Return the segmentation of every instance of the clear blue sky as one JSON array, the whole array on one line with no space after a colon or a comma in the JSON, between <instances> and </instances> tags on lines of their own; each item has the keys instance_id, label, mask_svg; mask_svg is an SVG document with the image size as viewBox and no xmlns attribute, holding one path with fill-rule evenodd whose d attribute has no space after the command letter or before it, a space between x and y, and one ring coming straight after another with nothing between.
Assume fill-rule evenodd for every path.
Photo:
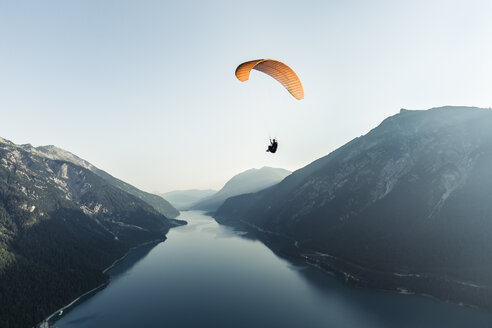
<instances>
[{"instance_id":1,"label":"clear blue sky","mask_svg":"<svg viewBox=\"0 0 492 328\"><path fill-rule=\"evenodd\" d=\"M352 139L365 133L401 108L422 109L445 105L492 106L492 1L174 1L4 1L0 3L0 136L17 143L52 144L68 150L114 175L147 191L164 191L193 188L219 188L233 175L249 168L267 166L297 169L328 153ZM274 58L283 61L296 71L304 84L305 99L297 102L274 80L259 72L253 72L249 81L242 83L234 77L234 70L241 62L259 58ZM279 137L279 151L274 156L265 152L269 135Z\"/></svg>"}]
</instances>

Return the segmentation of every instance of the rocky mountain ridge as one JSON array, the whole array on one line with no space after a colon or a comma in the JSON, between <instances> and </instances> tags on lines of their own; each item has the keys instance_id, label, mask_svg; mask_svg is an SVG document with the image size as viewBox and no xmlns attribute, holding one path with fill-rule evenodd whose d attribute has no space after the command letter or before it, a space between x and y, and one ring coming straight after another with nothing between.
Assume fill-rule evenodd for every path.
<instances>
[{"instance_id":1,"label":"rocky mountain ridge","mask_svg":"<svg viewBox=\"0 0 492 328\"><path fill-rule=\"evenodd\" d=\"M169 218L174 218L179 215L179 211L174 208L168 201L157 195L145 192L117 178L116 178L85 160L67 151L52 145L34 147L29 144L20 145L23 149L36 155L43 156L55 160L59 160L69 162L87 169L99 176L114 186L137 197L150 205L159 212Z\"/></svg>"}]
</instances>

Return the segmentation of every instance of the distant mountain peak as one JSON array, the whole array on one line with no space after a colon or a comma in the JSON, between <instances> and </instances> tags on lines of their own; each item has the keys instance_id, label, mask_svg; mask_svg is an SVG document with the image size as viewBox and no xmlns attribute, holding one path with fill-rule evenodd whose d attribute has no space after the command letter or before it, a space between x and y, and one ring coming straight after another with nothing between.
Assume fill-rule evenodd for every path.
<instances>
[{"instance_id":1,"label":"distant mountain peak","mask_svg":"<svg viewBox=\"0 0 492 328\"><path fill-rule=\"evenodd\" d=\"M216 193L218 191L209 189L205 190L193 189L188 190L178 190L162 193L157 192L156 194L160 195L170 202L175 207L180 210L186 210L190 208L194 204L205 198L210 196Z\"/></svg>"},{"instance_id":2,"label":"distant mountain peak","mask_svg":"<svg viewBox=\"0 0 492 328\"><path fill-rule=\"evenodd\" d=\"M225 184L218 192L198 202L191 207L194 209L198 209L212 211L216 209L228 198L242 194L255 192L272 186L282 180L292 172L281 168L274 168L265 166L259 169L254 168L244 171L234 176L229 180Z\"/></svg>"}]
</instances>

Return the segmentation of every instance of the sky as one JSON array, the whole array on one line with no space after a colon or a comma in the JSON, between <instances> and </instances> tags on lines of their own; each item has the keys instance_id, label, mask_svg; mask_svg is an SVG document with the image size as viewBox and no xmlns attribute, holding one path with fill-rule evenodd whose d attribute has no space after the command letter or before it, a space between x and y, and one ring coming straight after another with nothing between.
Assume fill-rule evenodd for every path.
<instances>
[{"instance_id":1,"label":"sky","mask_svg":"<svg viewBox=\"0 0 492 328\"><path fill-rule=\"evenodd\" d=\"M1 0L0 5L0 136L19 144L29 143L35 146L52 144L71 152L113 175L147 192L191 189L219 189L234 175L248 169L268 166L296 170L329 153L352 139L367 133L387 117L398 113L400 109L426 109L447 105L492 107L492 2L468 0L362 1L145 1L103 0L43 1ZM242 83L234 77L235 68L242 62L261 58L281 60L295 70L303 83L305 99L297 101L277 82L261 72L252 72L249 81ZM275 155L265 152L269 137L278 137L279 149Z\"/></svg>"}]
</instances>

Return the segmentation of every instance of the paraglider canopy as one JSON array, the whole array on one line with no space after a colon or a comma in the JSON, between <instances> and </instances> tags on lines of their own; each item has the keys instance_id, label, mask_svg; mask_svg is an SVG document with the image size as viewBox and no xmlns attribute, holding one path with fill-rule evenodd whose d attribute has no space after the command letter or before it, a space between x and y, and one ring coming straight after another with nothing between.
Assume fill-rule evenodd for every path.
<instances>
[{"instance_id":1,"label":"paraglider canopy","mask_svg":"<svg viewBox=\"0 0 492 328\"><path fill-rule=\"evenodd\" d=\"M303 99L304 97L303 87L300 80L295 72L287 65L279 61L271 59L257 59L240 64L236 69L235 74L238 79L243 82L248 80L250 72L253 69L263 72L274 78L279 82L291 93L293 97L299 100Z\"/></svg>"}]
</instances>

